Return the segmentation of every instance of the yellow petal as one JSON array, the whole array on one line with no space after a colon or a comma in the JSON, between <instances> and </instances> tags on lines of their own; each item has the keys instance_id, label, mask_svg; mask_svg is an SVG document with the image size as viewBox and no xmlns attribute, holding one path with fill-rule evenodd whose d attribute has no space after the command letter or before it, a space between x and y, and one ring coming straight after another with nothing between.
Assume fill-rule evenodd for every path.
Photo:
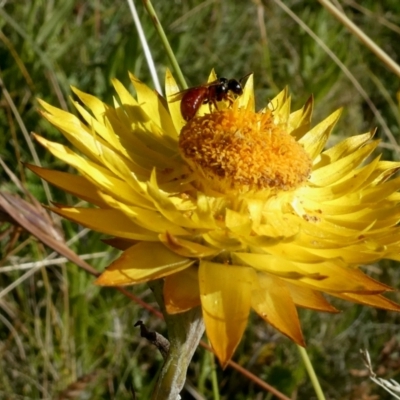
<instances>
[{"instance_id":1,"label":"yellow petal","mask_svg":"<svg viewBox=\"0 0 400 400\"><path fill-rule=\"evenodd\" d=\"M262 271L268 272L277 276L281 276L287 279L293 279L312 289L316 290L334 292L345 292L364 293L379 294L389 289L388 286L374 280L363 273L359 269L343 266L345 263L338 261L328 261L312 264L289 261L287 259L260 254L239 253L235 253L235 256L247 265Z\"/></svg>"},{"instance_id":2,"label":"yellow petal","mask_svg":"<svg viewBox=\"0 0 400 400\"><path fill-rule=\"evenodd\" d=\"M342 111L340 109L332 114L313 128L298 141L304 145L305 150L312 160L319 159L317 158L324 147L329 137L331 132L338 120Z\"/></svg>"},{"instance_id":3,"label":"yellow petal","mask_svg":"<svg viewBox=\"0 0 400 400\"><path fill-rule=\"evenodd\" d=\"M75 87L71 87L72 91L77 95L84 105L85 105L90 109L97 121L101 121L104 117L106 113L111 107L110 107L95 96L90 94L85 93L81 91Z\"/></svg>"},{"instance_id":4,"label":"yellow petal","mask_svg":"<svg viewBox=\"0 0 400 400\"><path fill-rule=\"evenodd\" d=\"M290 293L284 281L271 275L260 273L253 288L252 295L251 306L261 317L285 335L301 346L305 345L296 308L293 301Z\"/></svg>"},{"instance_id":5,"label":"yellow petal","mask_svg":"<svg viewBox=\"0 0 400 400\"><path fill-rule=\"evenodd\" d=\"M250 74L243 89L243 94L236 99L235 103L237 103L239 108L244 108L255 112L254 84L254 75Z\"/></svg>"},{"instance_id":6,"label":"yellow petal","mask_svg":"<svg viewBox=\"0 0 400 400\"><path fill-rule=\"evenodd\" d=\"M178 272L190 266L194 261L177 255L166 248L166 247L159 243L145 242L141 242L124 251L121 256L110 265L98 278L94 283L105 286L112 286L129 285L148 281L161 278Z\"/></svg>"},{"instance_id":7,"label":"yellow petal","mask_svg":"<svg viewBox=\"0 0 400 400\"><path fill-rule=\"evenodd\" d=\"M341 298L345 300L357 303L374 307L391 311L395 311L400 312L400 305L388 299L381 295L366 295L343 293L337 294L339 293L329 293L336 297Z\"/></svg>"},{"instance_id":8,"label":"yellow petal","mask_svg":"<svg viewBox=\"0 0 400 400\"><path fill-rule=\"evenodd\" d=\"M59 171L44 168L29 164L24 165L37 175L53 185L58 187L76 196L81 199L89 202L100 207L107 208L107 204L104 200L97 186L96 186L83 177Z\"/></svg>"},{"instance_id":9,"label":"yellow petal","mask_svg":"<svg viewBox=\"0 0 400 400\"><path fill-rule=\"evenodd\" d=\"M372 185L377 185L384 182L400 169L400 162L386 161L380 161L378 165L374 174L375 178L373 182L372 183L371 181Z\"/></svg>"},{"instance_id":10,"label":"yellow petal","mask_svg":"<svg viewBox=\"0 0 400 400\"><path fill-rule=\"evenodd\" d=\"M308 251L321 259L333 259L338 257L339 259L338 265L341 265L343 261L348 264L352 265L363 264L368 264L376 261L382 257L382 253L384 249L374 246L374 242L366 240L359 247L358 245L343 247L339 247L336 243L335 247L322 249L308 247ZM350 267L348 271L354 271L354 268ZM360 232L360 236L362 236L362 232ZM336 261L332 263L336 265ZM303 247L307 247L304 244Z\"/></svg>"},{"instance_id":11,"label":"yellow petal","mask_svg":"<svg viewBox=\"0 0 400 400\"><path fill-rule=\"evenodd\" d=\"M143 83L132 74L129 74L131 80L136 90L140 106L152 120L157 125L162 129L164 133L172 138L176 142L178 134L168 111L167 104L157 91L151 89Z\"/></svg>"},{"instance_id":12,"label":"yellow petal","mask_svg":"<svg viewBox=\"0 0 400 400\"><path fill-rule=\"evenodd\" d=\"M197 258L201 258L214 256L222 251L221 250L201 245L198 243L192 241L181 239L167 232L159 235L159 238L162 243L172 251L182 256L190 258L196 257Z\"/></svg>"},{"instance_id":13,"label":"yellow petal","mask_svg":"<svg viewBox=\"0 0 400 400\"><path fill-rule=\"evenodd\" d=\"M100 101L97 97L83 92L75 88L72 88L73 92L78 96L82 103L90 109L94 115L94 116L90 113L78 102L73 102L74 105L83 118L84 118L88 125L91 125L100 136L115 149L117 149L122 154L126 154L125 150L118 139L118 137L112 129L108 129L104 123L109 114L112 113L112 108Z\"/></svg>"},{"instance_id":14,"label":"yellow petal","mask_svg":"<svg viewBox=\"0 0 400 400\"><path fill-rule=\"evenodd\" d=\"M234 211L229 209L226 210L225 221L226 227L231 231L240 234L245 235L249 235L252 230L252 221L250 221L249 215L239 212Z\"/></svg>"},{"instance_id":15,"label":"yellow petal","mask_svg":"<svg viewBox=\"0 0 400 400\"><path fill-rule=\"evenodd\" d=\"M217 231L211 231L210 233L204 234L203 233L202 237L205 241L213 247L222 249L225 251L238 251L243 250L244 246L237 238L227 236L225 232Z\"/></svg>"},{"instance_id":16,"label":"yellow petal","mask_svg":"<svg viewBox=\"0 0 400 400\"><path fill-rule=\"evenodd\" d=\"M351 188L352 199L358 200L357 205L358 210L360 207L360 203L362 200L363 195L360 195L358 190L369 184L369 179L375 170L379 162L379 156L372 161L372 162L361 168L353 171L338 183L330 186L316 187L308 187L299 190L299 194L305 194L303 195L317 204L317 208L322 208L325 206L325 202L336 199L342 198L344 203L348 204L350 201L349 196L349 188Z\"/></svg>"},{"instance_id":17,"label":"yellow petal","mask_svg":"<svg viewBox=\"0 0 400 400\"><path fill-rule=\"evenodd\" d=\"M290 112L290 108L291 104L290 99L289 92L286 86L275 98L270 101L267 107L273 111L274 121L278 125L280 124L285 125L288 123Z\"/></svg>"},{"instance_id":18,"label":"yellow petal","mask_svg":"<svg viewBox=\"0 0 400 400\"><path fill-rule=\"evenodd\" d=\"M187 214L182 213L172 201L170 197L167 193L164 193L159 189L156 178L155 171L153 171L150 182L147 183L147 191L149 195L153 200L155 205L160 213L166 218L174 223L186 228L199 229L212 229L216 227L216 224L209 212L208 217L203 219L191 217L189 213Z\"/></svg>"},{"instance_id":19,"label":"yellow petal","mask_svg":"<svg viewBox=\"0 0 400 400\"><path fill-rule=\"evenodd\" d=\"M166 72L165 83L165 87L166 97L170 114L176 130L179 133L186 122L181 114L180 107L179 95L180 89L169 69L168 68Z\"/></svg>"},{"instance_id":20,"label":"yellow petal","mask_svg":"<svg viewBox=\"0 0 400 400\"><path fill-rule=\"evenodd\" d=\"M199 273L200 295L207 335L218 358L222 366L225 367L232 356L240 341L247 324L250 308L252 283L254 279L254 271L250 268L238 266L215 263L204 261L200 261Z\"/></svg>"},{"instance_id":21,"label":"yellow petal","mask_svg":"<svg viewBox=\"0 0 400 400\"><path fill-rule=\"evenodd\" d=\"M357 151L361 147L367 144L373 137L375 133L375 130L363 134L352 136L338 143L334 146L324 151L321 156L321 164L318 164L318 167L334 162L340 159Z\"/></svg>"},{"instance_id":22,"label":"yellow petal","mask_svg":"<svg viewBox=\"0 0 400 400\"><path fill-rule=\"evenodd\" d=\"M287 288L290 292L291 297L295 305L301 307L318 311L333 313L339 312L336 308L329 304L329 302L324 298L322 294L316 291L294 283L290 282L286 279L285 284Z\"/></svg>"},{"instance_id":23,"label":"yellow petal","mask_svg":"<svg viewBox=\"0 0 400 400\"><path fill-rule=\"evenodd\" d=\"M63 207L59 205L55 207L50 208L50 210L64 217L91 229L110 235L128 239L137 240L156 241L158 240L157 233L153 231L145 229L138 225L128 218L123 213L116 209L77 208L71 207Z\"/></svg>"},{"instance_id":24,"label":"yellow petal","mask_svg":"<svg viewBox=\"0 0 400 400\"><path fill-rule=\"evenodd\" d=\"M340 159L313 171L310 178L310 182L318 186L326 186L338 181L346 175L358 167L375 149L380 142L376 141L368 144L354 152Z\"/></svg>"},{"instance_id":25,"label":"yellow petal","mask_svg":"<svg viewBox=\"0 0 400 400\"><path fill-rule=\"evenodd\" d=\"M303 107L303 108L290 114L289 119L288 126L288 130L293 137L298 141L310 130L312 113L314 103L312 95L307 101Z\"/></svg>"},{"instance_id":26,"label":"yellow petal","mask_svg":"<svg viewBox=\"0 0 400 400\"><path fill-rule=\"evenodd\" d=\"M216 73L214 68L213 68L210 73L208 77L207 83L210 83L216 81L218 77Z\"/></svg>"},{"instance_id":27,"label":"yellow petal","mask_svg":"<svg viewBox=\"0 0 400 400\"><path fill-rule=\"evenodd\" d=\"M164 299L167 312L173 314L187 311L200 305L200 297L198 275L198 267L189 267L175 274L167 276L164 281Z\"/></svg>"},{"instance_id":28,"label":"yellow petal","mask_svg":"<svg viewBox=\"0 0 400 400\"><path fill-rule=\"evenodd\" d=\"M150 170L154 167L162 169L167 166L171 168L177 165L171 157L176 153L176 144L174 153L159 143L156 149L148 143L151 135L140 135L140 128L136 126L134 135L132 125L118 109L114 109L110 107L104 111L102 115L98 116L99 120L94 119L92 115L83 107L77 102L74 102L74 106L86 121L100 137L104 139L113 150L131 166L136 174L147 175ZM75 89L76 93L82 102L90 108L92 105L92 98L95 97L79 91Z\"/></svg>"},{"instance_id":29,"label":"yellow petal","mask_svg":"<svg viewBox=\"0 0 400 400\"><path fill-rule=\"evenodd\" d=\"M123 180L119 179L108 170L91 161L79 156L67 147L57 143L51 142L37 135L34 135L36 140L50 151L53 155L79 170L83 175L95 185L108 194L113 197L127 203L149 207L150 203L145 198L146 194L142 189L139 183L136 181L136 188L134 185L132 173L125 179L133 184L127 185Z\"/></svg>"},{"instance_id":30,"label":"yellow petal","mask_svg":"<svg viewBox=\"0 0 400 400\"><path fill-rule=\"evenodd\" d=\"M139 241L133 240L114 237L113 238L103 239L102 238L102 242L119 250L125 250L136 244Z\"/></svg>"},{"instance_id":31,"label":"yellow petal","mask_svg":"<svg viewBox=\"0 0 400 400\"><path fill-rule=\"evenodd\" d=\"M112 148L103 138L97 135L93 127L87 127L76 117L71 114L66 113L41 101L40 103L42 107L54 113L42 113L45 118L54 125L59 128L64 135L71 143L76 148L92 160L109 160L110 166L113 167L113 160L119 162L122 156L117 153L122 151L121 145L117 150ZM123 157L124 164L126 164L126 168L138 176L147 176L149 171L128 158ZM115 133L109 132L110 136Z\"/></svg>"},{"instance_id":32,"label":"yellow petal","mask_svg":"<svg viewBox=\"0 0 400 400\"><path fill-rule=\"evenodd\" d=\"M367 189L363 191L362 196L363 194L363 202L369 203L370 201L373 205L378 199L384 199L394 193L398 191L400 186L400 178L396 178L383 183L378 186L372 187Z\"/></svg>"},{"instance_id":33,"label":"yellow petal","mask_svg":"<svg viewBox=\"0 0 400 400\"><path fill-rule=\"evenodd\" d=\"M147 229L156 233L163 233L167 231L174 235L188 235L189 232L173 222L165 218L165 217L155 210L149 210L138 207L130 206L124 204L116 201L111 198L107 198L107 202L110 207L118 210L125 214L126 218L133 221L135 223L145 229Z\"/></svg>"}]
</instances>

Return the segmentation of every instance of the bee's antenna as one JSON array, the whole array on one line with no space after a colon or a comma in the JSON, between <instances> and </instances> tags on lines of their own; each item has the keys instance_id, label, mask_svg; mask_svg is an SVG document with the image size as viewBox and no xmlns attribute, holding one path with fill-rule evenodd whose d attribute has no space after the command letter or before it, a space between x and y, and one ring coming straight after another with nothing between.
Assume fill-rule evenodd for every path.
<instances>
[{"instance_id":1,"label":"bee's antenna","mask_svg":"<svg viewBox=\"0 0 400 400\"><path fill-rule=\"evenodd\" d=\"M251 72L247 74L241 78L240 79L239 81L241 85L242 84L244 87L244 82L249 76L253 74L253 72Z\"/></svg>"}]
</instances>

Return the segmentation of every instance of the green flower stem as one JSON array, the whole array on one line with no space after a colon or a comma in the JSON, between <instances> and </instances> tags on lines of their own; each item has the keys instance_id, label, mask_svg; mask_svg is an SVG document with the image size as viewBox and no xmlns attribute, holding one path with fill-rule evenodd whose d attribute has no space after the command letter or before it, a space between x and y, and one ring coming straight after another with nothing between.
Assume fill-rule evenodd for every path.
<instances>
[{"instance_id":1,"label":"green flower stem","mask_svg":"<svg viewBox=\"0 0 400 400\"><path fill-rule=\"evenodd\" d=\"M318 399L319 400L325 400L325 397L317 377L309 357L307 352L306 349L300 346L297 346L298 349L302 358L307 371L313 386Z\"/></svg>"},{"instance_id":2,"label":"green flower stem","mask_svg":"<svg viewBox=\"0 0 400 400\"><path fill-rule=\"evenodd\" d=\"M211 380L213 395L213 399L216 400L220 400L219 389L217 375L215 360L215 356L212 352L208 352L208 357L210 358L211 372ZM210 346L211 346L209 342L208 344Z\"/></svg>"},{"instance_id":3,"label":"green flower stem","mask_svg":"<svg viewBox=\"0 0 400 400\"><path fill-rule=\"evenodd\" d=\"M172 65L174 71L177 79L182 88L186 90L187 86L185 79L178 63L176 59L173 51L170 45L164 30L150 0L142 0L144 6L151 18L163 45Z\"/></svg>"},{"instance_id":4,"label":"green flower stem","mask_svg":"<svg viewBox=\"0 0 400 400\"><path fill-rule=\"evenodd\" d=\"M201 308L198 307L187 312L173 315L167 314L165 308L163 297L163 280L158 280L149 283L150 288L152 289L166 321L168 333L168 338L170 342L170 348L161 370L159 376L152 394L151 400L176 400L180 398L179 395L185 383L188 367L193 355L204 332L204 325L202 317Z\"/></svg>"}]
</instances>

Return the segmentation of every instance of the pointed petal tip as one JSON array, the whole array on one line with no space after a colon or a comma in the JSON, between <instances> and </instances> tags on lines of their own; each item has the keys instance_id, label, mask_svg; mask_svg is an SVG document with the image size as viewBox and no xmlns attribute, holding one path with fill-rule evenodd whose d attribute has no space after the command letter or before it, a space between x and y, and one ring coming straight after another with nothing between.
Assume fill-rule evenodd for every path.
<instances>
[{"instance_id":1,"label":"pointed petal tip","mask_svg":"<svg viewBox=\"0 0 400 400\"><path fill-rule=\"evenodd\" d=\"M299 336L295 338L289 338L292 340L298 345L304 348L306 347L306 343L304 339L303 333L301 332L300 331L300 336Z\"/></svg>"},{"instance_id":2,"label":"pointed petal tip","mask_svg":"<svg viewBox=\"0 0 400 400\"><path fill-rule=\"evenodd\" d=\"M97 278L94 282L95 285L100 286L113 286L109 279L105 276L106 270L105 273L103 273L99 276Z\"/></svg>"},{"instance_id":3,"label":"pointed petal tip","mask_svg":"<svg viewBox=\"0 0 400 400\"><path fill-rule=\"evenodd\" d=\"M220 365L223 370L227 367L237 347L236 345L234 348L230 349L218 349L215 347L213 347L213 351L218 360L218 361Z\"/></svg>"},{"instance_id":4,"label":"pointed petal tip","mask_svg":"<svg viewBox=\"0 0 400 400\"><path fill-rule=\"evenodd\" d=\"M103 282L103 279L101 274L100 276L96 278L96 279L93 283L98 286L105 286Z\"/></svg>"},{"instance_id":5,"label":"pointed petal tip","mask_svg":"<svg viewBox=\"0 0 400 400\"><path fill-rule=\"evenodd\" d=\"M229 364L230 360L230 359L223 361L219 359L219 362L222 370L224 371Z\"/></svg>"},{"instance_id":6,"label":"pointed petal tip","mask_svg":"<svg viewBox=\"0 0 400 400\"><path fill-rule=\"evenodd\" d=\"M181 307L171 304L165 304L166 312L171 315L179 314L190 310L191 308L182 309Z\"/></svg>"},{"instance_id":7,"label":"pointed petal tip","mask_svg":"<svg viewBox=\"0 0 400 400\"><path fill-rule=\"evenodd\" d=\"M309 308L312 309L318 312L324 312L332 314L337 314L342 313L342 310L340 310L330 304L327 305L329 306L322 308Z\"/></svg>"},{"instance_id":8,"label":"pointed petal tip","mask_svg":"<svg viewBox=\"0 0 400 400\"><path fill-rule=\"evenodd\" d=\"M70 87L72 92L77 95L80 95L78 94L85 93L83 92L79 89L76 87L72 85Z\"/></svg>"},{"instance_id":9,"label":"pointed petal tip","mask_svg":"<svg viewBox=\"0 0 400 400\"><path fill-rule=\"evenodd\" d=\"M129 77L132 80L130 81L141 82L139 78L136 77L133 73L129 71L128 73Z\"/></svg>"},{"instance_id":10,"label":"pointed petal tip","mask_svg":"<svg viewBox=\"0 0 400 400\"><path fill-rule=\"evenodd\" d=\"M307 347L305 342L304 339L300 342L295 342L297 345L303 348L306 348Z\"/></svg>"},{"instance_id":11,"label":"pointed petal tip","mask_svg":"<svg viewBox=\"0 0 400 400\"><path fill-rule=\"evenodd\" d=\"M172 76L172 73L170 69L168 68L167 67L165 73L166 77Z\"/></svg>"},{"instance_id":12,"label":"pointed petal tip","mask_svg":"<svg viewBox=\"0 0 400 400\"><path fill-rule=\"evenodd\" d=\"M127 277L126 279L121 279L115 280L113 274L109 273L110 272L106 270L101 274L100 274L94 282L94 284L98 286L109 287L126 286L130 286L135 284L138 282L133 282L132 280Z\"/></svg>"},{"instance_id":13,"label":"pointed petal tip","mask_svg":"<svg viewBox=\"0 0 400 400\"><path fill-rule=\"evenodd\" d=\"M232 352L229 356L227 353L221 354L219 354L216 348L214 348L211 344L212 351L217 359L219 363L222 370L225 370L227 366L228 366L230 362L234 352Z\"/></svg>"}]
</instances>

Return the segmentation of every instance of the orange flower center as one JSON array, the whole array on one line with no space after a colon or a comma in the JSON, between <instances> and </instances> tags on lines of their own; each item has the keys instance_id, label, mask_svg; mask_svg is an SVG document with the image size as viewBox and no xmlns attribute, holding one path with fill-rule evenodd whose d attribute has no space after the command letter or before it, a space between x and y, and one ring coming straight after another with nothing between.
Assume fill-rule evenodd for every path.
<instances>
[{"instance_id":1,"label":"orange flower center","mask_svg":"<svg viewBox=\"0 0 400 400\"><path fill-rule=\"evenodd\" d=\"M272 111L268 110L264 113L257 113L247 110L234 107L191 119L181 130L179 141L179 147L182 156L197 176L197 182L203 186L223 193L257 191L268 189L288 191L295 189L308 179L311 169L312 163L310 158L301 145L279 125L274 122Z\"/></svg>"}]
</instances>

